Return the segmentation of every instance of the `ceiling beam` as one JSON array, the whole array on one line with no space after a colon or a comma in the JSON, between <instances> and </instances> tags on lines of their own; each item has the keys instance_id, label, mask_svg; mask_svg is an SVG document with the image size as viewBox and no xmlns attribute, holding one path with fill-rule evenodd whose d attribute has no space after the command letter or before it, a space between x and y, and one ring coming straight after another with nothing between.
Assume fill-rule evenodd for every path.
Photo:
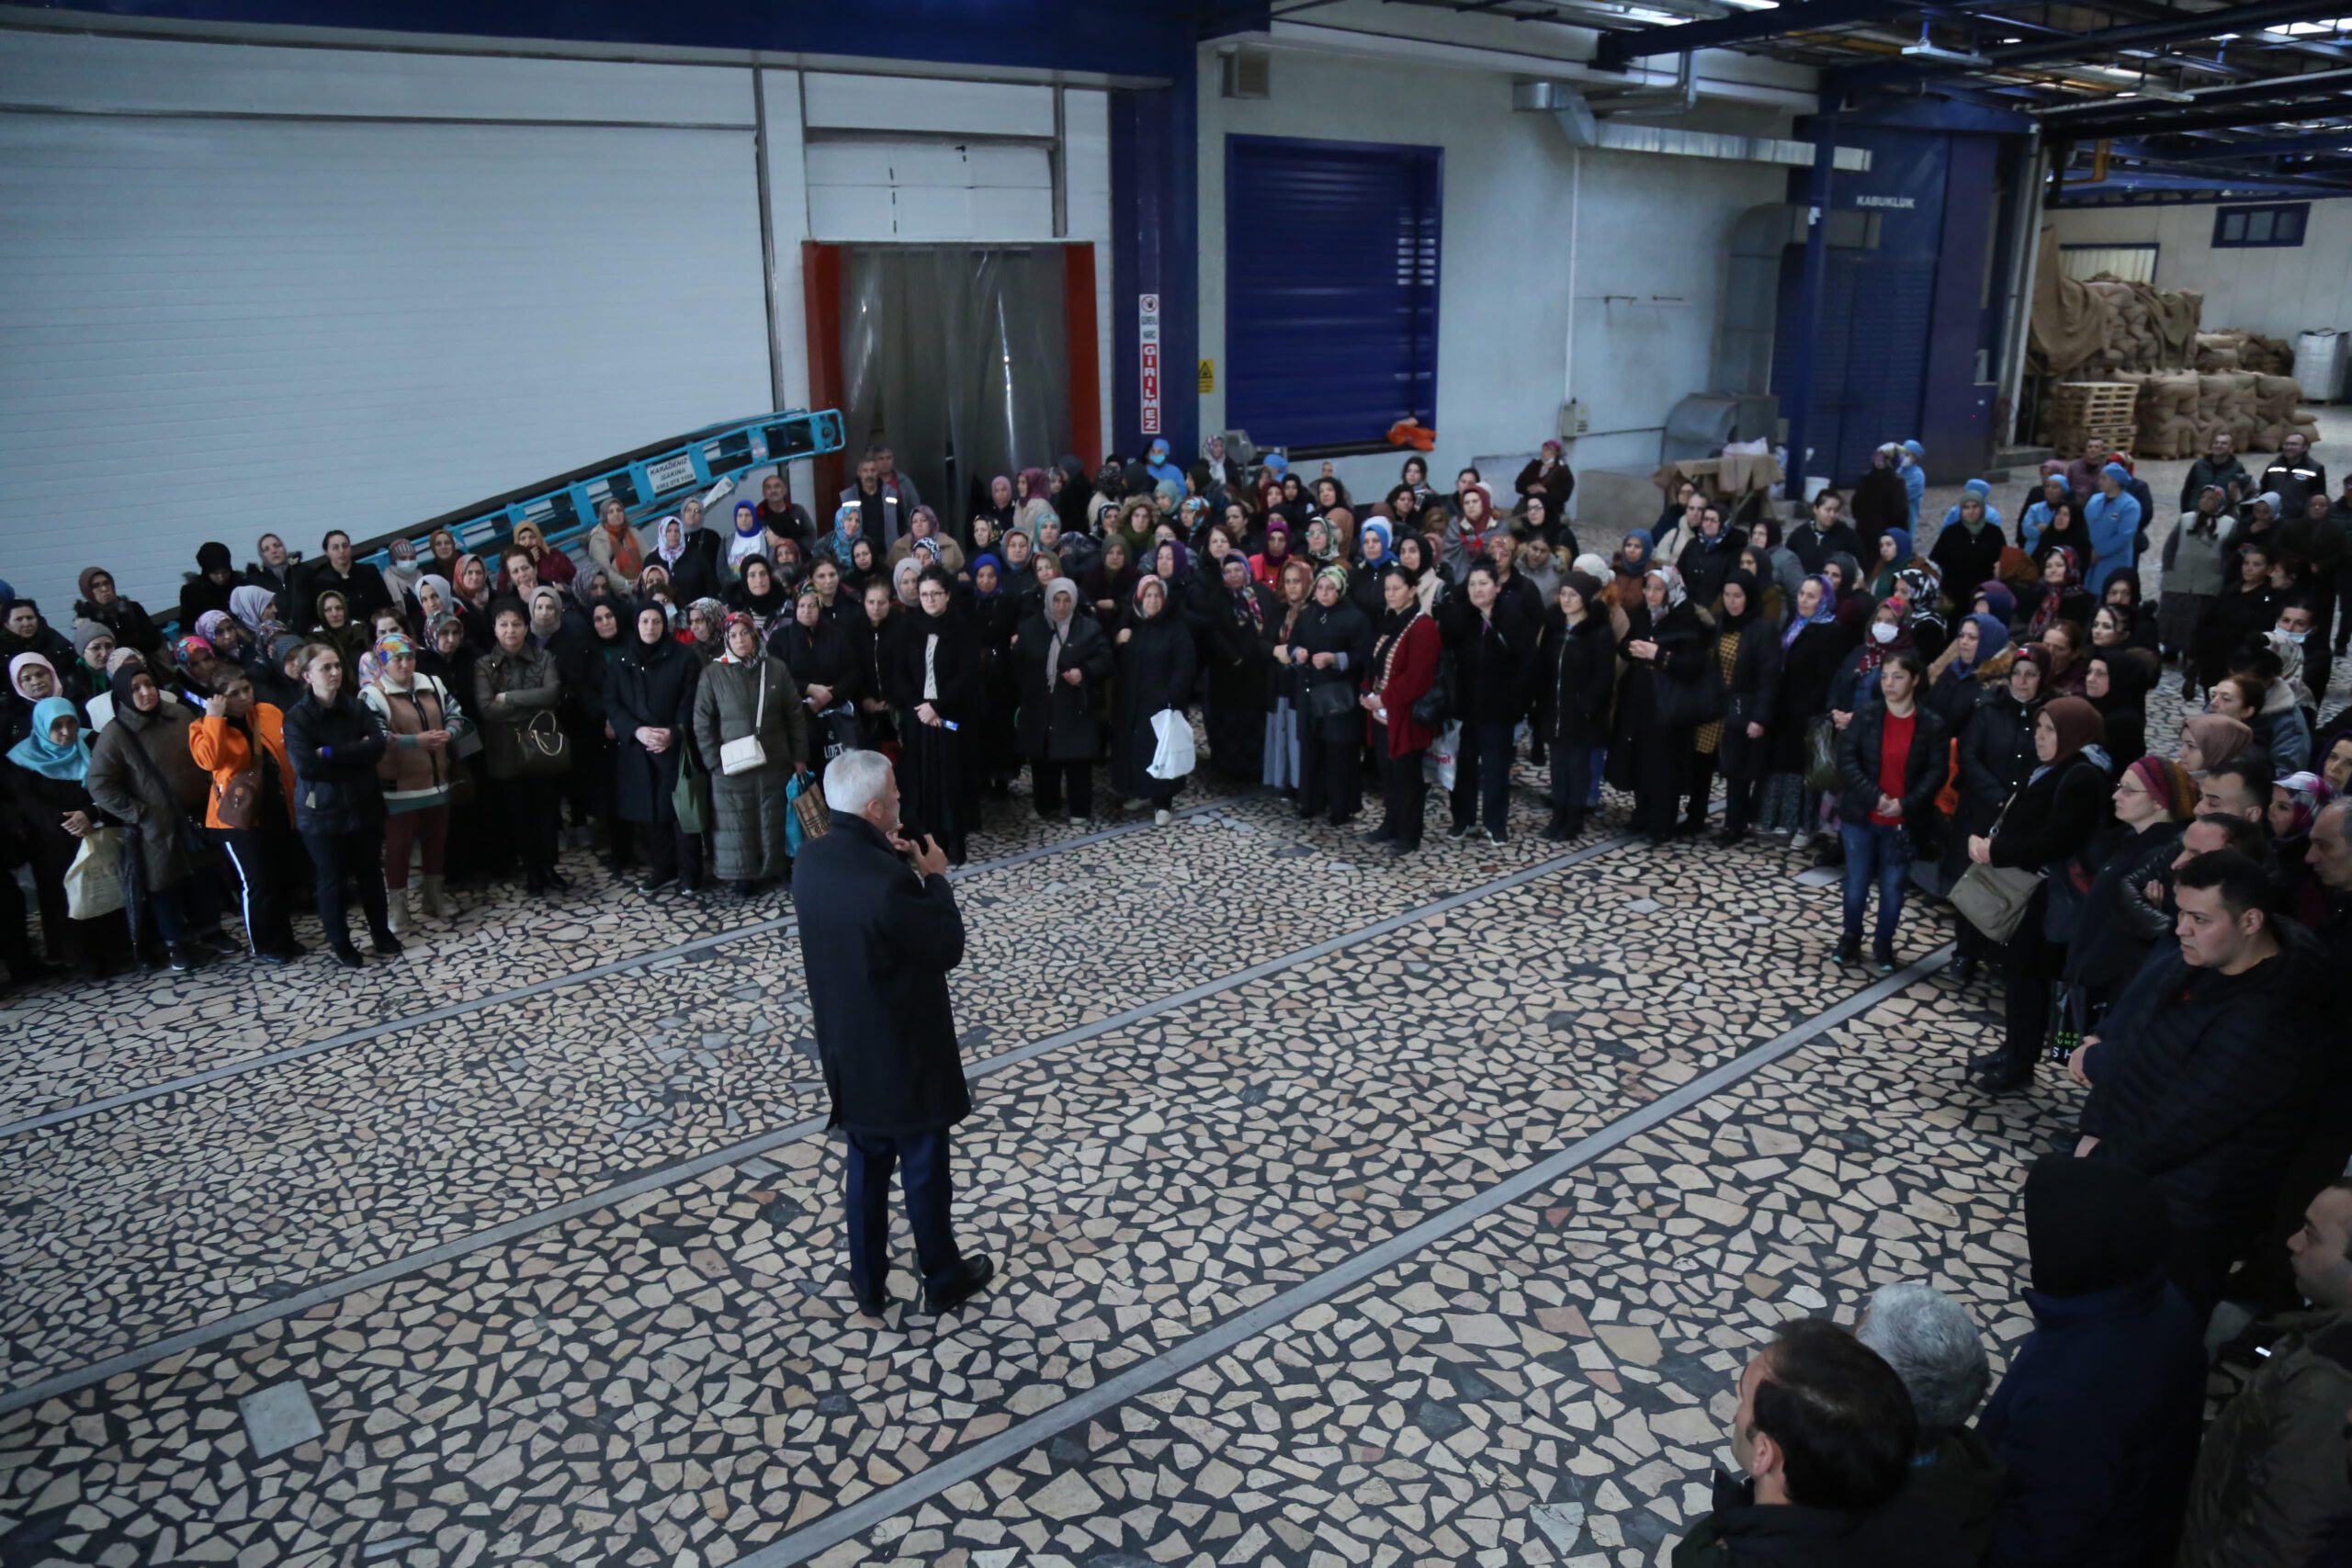
<instances>
[{"instance_id":1,"label":"ceiling beam","mask_svg":"<svg viewBox=\"0 0 2352 1568\"><path fill-rule=\"evenodd\" d=\"M2331 132L2315 132L2293 136L2211 142L2177 149L2157 149L2137 144L2129 151L2174 162L2222 162L2316 153L2335 153L2352 151L2352 126Z\"/></svg>"},{"instance_id":2,"label":"ceiling beam","mask_svg":"<svg viewBox=\"0 0 2352 1568\"><path fill-rule=\"evenodd\" d=\"M1834 85L1842 88L1885 85L1956 73L2053 62L2088 61L2119 49L2212 39L2222 32L2245 33L2291 22L2322 19L2345 11L2345 0L2259 0L2255 4L2173 16L2073 35L1983 50L1987 66L1972 66L1947 62L1904 59L1880 62L1837 73Z\"/></svg>"},{"instance_id":3,"label":"ceiling beam","mask_svg":"<svg viewBox=\"0 0 2352 1568\"><path fill-rule=\"evenodd\" d=\"M1924 7L1913 0L1786 0L1776 7L1668 27L1653 27L1603 35L1597 44L1592 64L1600 69L1621 70L1635 60L1667 53L1756 42L1777 36L1916 15Z\"/></svg>"},{"instance_id":4,"label":"ceiling beam","mask_svg":"<svg viewBox=\"0 0 2352 1568\"><path fill-rule=\"evenodd\" d=\"M2086 143L2102 138L2145 137L2196 130L2275 125L2306 119L2336 118L2352 112L2352 102L2339 97L2332 104L2253 104L2199 110L2187 106L2132 105L2130 113L2119 114L2111 107L2098 117L2043 115L2042 119L2044 138Z\"/></svg>"}]
</instances>

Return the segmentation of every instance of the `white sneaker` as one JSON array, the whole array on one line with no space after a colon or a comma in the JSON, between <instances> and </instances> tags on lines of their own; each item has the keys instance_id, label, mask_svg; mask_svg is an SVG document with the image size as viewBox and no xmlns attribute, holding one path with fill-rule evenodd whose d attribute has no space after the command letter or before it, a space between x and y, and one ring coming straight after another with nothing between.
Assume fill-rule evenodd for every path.
<instances>
[{"instance_id":1,"label":"white sneaker","mask_svg":"<svg viewBox=\"0 0 2352 1568\"><path fill-rule=\"evenodd\" d=\"M1081 816L1073 815L1068 818L1069 825L1075 827L1084 827L1089 825L1089 818Z\"/></svg>"},{"instance_id":2,"label":"white sneaker","mask_svg":"<svg viewBox=\"0 0 2352 1568\"><path fill-rule=\"evenodd\" d=\"M1170 825L1172 821L1172 814L1169 809L1162 808L1155 811L1154 821L1156 826L1164 827Z\"/></svg>"}]
</instances>

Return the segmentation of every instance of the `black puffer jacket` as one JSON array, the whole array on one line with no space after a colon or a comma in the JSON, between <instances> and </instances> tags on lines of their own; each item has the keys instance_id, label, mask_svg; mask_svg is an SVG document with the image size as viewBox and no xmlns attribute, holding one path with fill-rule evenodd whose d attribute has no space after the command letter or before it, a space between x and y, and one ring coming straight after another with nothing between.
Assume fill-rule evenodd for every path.
<instances>
[{"instance_id":1,"label":"black puffer jacket","mask_svg":"<svg viewBox=\"0 0 2352 1568\"><path fill-rule=\"evenodd\" d=\"M2169 933L2170 922L2160 906L2151 906L2142 890L2145 883L2163 878L2178 852L2183 826L2164 820L2137 834L2127 829L2103 857L2085 902L2085 912L2069 952L2066 979L2087 988L2098 1001L2114 996L2132 979L2158 942Z\"/></svg>"},{"instance_id":2,"label":"black puffer jacket","mask_svg":"<svg viewBox=\"0 0 2352 1568\"><path fill-rule=\"evenodd\" d=\"M1503 722L1516 719L1525 709L1525 689L1538 638L1539 624L1524 613L1520 595L1498 595L1489 615L1482 616L1464 592L1448 599L1438 616L1446 651L1453 659L1456 687L1456 717L1472 722Z\"/></svg>"},{"instance_id":3,"label":"black puffer jacket","mask_svg":"<svg viewBox=\"0 0 2352 1568\"><path fill-rule=\"evenodd\" d=\"M1858 826L1866 823L1878 804L1887 707L1874 699L1857 711L1848 727L1837 734L1836 754L1840 778L1840 813L1845 823ZM1902 822L1913 842L1923 849L1938 822L1932 803L1947 774L1948 741L1940 718L1923 705L1915 705L1911 739L1903 771Z\"/></svg>"},{"instance_id":4,"label":"black puffer jacket","mask_svg":"<svg viewBox=\"0 0 2352 1568\"><path fill-rule=\"evenodd\" d=\"M341 695L322 705L309 691L284 716L284 739L296 780L295 797L297 826L300 831L339 834L357 830L385 814L378 765L388 746L385 733L371 711L351 696Z\"/></svg>"},{"instance_id":5,"label":"black puffer jacket","mask_svg":"<svg viewBox=\"0 0 2352 1568\"><path fill-rule=\"evenodd\" d=\"M1536 661L1536 720L1538 731L1545 740L1564 745L1599 746L1606 743L1609 734L1610 705L1616 674L1612 630L1604 607L1589 613L1582 623L1571 628L1563 614L1555 609L1541 638Z\"/></svg>"}]
</instances>

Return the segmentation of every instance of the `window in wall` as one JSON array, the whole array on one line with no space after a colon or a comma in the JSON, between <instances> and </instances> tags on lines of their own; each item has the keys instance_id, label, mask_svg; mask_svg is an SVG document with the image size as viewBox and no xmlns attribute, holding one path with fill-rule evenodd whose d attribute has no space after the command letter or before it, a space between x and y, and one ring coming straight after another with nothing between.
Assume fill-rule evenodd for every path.
<instances>
[{"instance_id":1,"label":"window in wall","mask_svg":"<svg viewBox=\"0 0 2352 1568\"><path fill-rule=\"evenodd\" d=\"M1386 448L1385 432L1401 418L1436 428L1436 371L1442 151L1429 147L1231 135L1227 158L1227 427L1246 430L1255 443L1308 457Z\"/></svg>"},{"instance_id":2,"label":"window in wall","mask_svg":"<svg viewBox=\"0 0 2352 1568\"><path fill-rule=\"evenodd\" d=\"M2214 248L2301 247L2304 240L2310 206L2309 202L2252 206L2228 206L2216 209L2212 244Z\"/></svg>"},{"instance_id":3,"label":"window in wall","mask_svg":"<svg viewBox=\"0 0 2352 1568\"><path fill-rule=\"evenodd\" d=\"M2067 276L2086 280L2104 274L2129 282L2154 284L2158 253L2158 245L2152 243L2067 244L2061 246L2062 267Z\"/></svg>"}]
</instances>

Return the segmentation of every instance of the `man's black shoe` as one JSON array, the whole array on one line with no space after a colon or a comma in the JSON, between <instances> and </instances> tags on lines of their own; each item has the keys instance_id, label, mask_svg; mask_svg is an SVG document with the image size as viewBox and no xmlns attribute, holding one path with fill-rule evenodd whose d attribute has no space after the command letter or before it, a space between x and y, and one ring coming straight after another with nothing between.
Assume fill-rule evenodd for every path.
<instances>
[{"instance_id":1,"label":"man's black shoe","mask_svg":"<svg viewBox=\"0 0 2352 1568\"><path fill-rule=\"evenodd\" d=\"M992 1279L995 1271L993 1261L984 1257L966 1259L956 1277L945 1291L936 1294L926 1292L925 1306L932 1314L940 1314L951 1311L984 1289Z\"/></svg>"}]
</instances>

